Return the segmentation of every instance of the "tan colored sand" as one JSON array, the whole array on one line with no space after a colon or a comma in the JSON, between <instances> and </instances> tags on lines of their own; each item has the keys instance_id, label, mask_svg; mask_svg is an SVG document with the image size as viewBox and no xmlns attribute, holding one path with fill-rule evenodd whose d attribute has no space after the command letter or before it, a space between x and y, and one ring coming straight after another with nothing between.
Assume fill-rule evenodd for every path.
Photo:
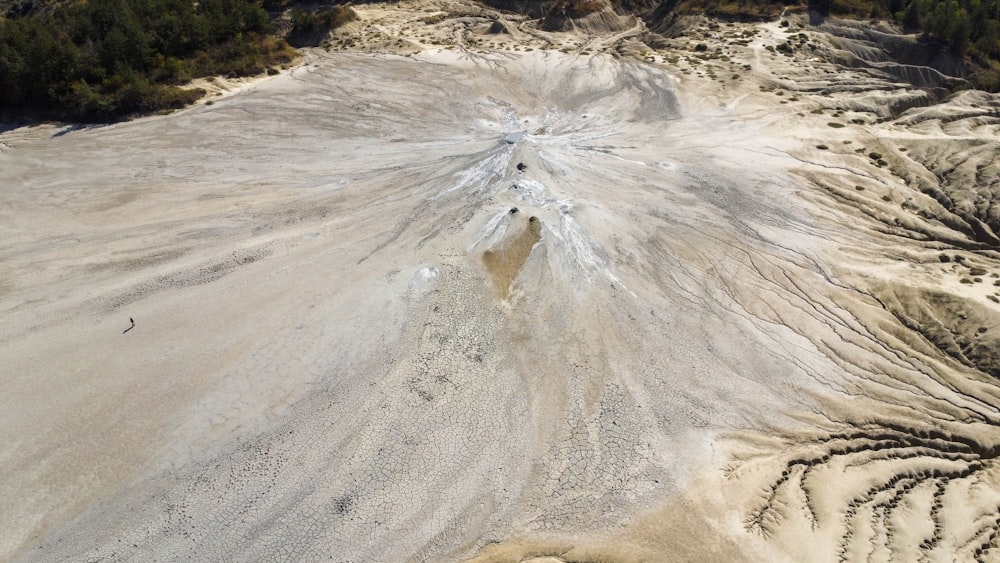
<instances>
[{"instance_id":1,"label":"tan colored sand","mask_svg":"<svg viewBox=\"0 0 1000 563\"><path fill-rule=\"evenodd\" d=\"M519 233L514 233L509 239L504 241L496 248L485 250L482 255L483 263L492 278L494 285L501 297L505 298L509 295L510 287L519 274L535 246L541 238L542 229L540 220L536 217L525 218Z\"/></svg>"}]
</instances>

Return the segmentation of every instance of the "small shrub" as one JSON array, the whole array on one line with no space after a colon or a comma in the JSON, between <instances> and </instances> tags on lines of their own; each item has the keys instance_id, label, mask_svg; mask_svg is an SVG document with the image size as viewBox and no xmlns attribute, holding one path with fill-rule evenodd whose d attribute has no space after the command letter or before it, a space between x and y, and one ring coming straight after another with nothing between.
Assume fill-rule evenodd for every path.
<instances>
[{"instance_id":1,"label":"small shrub","mask_svg":"<svg viewBox=\"0 0 1000 563\"><path fill-rule=\"evenodd\" d=\"M969 275L974 276L982 276L987 274L987 272L984 268L974 267L969 270Z\"/></svg>"},{"instance_id":2,"label":"small shrub","mask_svg":"<svg viewBox=\"0 0 1000 563\"><path fill-rule=\"evenodd\" d=\"M981 89L991 92L1000 92L1000 64L993 62L990 69L984 69L976 73L973 78L974 83Z\"/></svg>"},{"instance_id":3,"label":"small shrub","mask_svg":"<svg viewBox=\"0 0 1000 563\"><path fill-rule=\"evenodd\" d=\"M841 123L837 122L829 122L827 125L832 128L841 128L845 127L845 125Z\"/></svg>"},{"instance_id":4,"label":"small shrub","mask_svg":"<svg viewBox=\"0 0 1000 563\"><path fill-rule=\"evenodd\" d=\"M816 148L820 150L828 150L829 147L828 146L824 144L821 144L816 146Z\"/></svg>"},{"instance_id":5,"label":"small shrub","mask_svg":"<svg viewBox=\"0 0 1000 563\"><path fill-rule=\"evenodd\" d=\"M876 152L872 152L868 154L869 158L875 161L877 161L883 158L883 157L880 153Z\"/></svg>"},{"instance_id":6,"label":"small shrub","mask_svg":"<svg viewBox=\"0 0 1000 563\"><path fill-rule=\"evenodd\" d=\"M967 284L972 284L974 283L971 279L962 277L960 280L960 283Z\"/></svg>"}]
</instances>

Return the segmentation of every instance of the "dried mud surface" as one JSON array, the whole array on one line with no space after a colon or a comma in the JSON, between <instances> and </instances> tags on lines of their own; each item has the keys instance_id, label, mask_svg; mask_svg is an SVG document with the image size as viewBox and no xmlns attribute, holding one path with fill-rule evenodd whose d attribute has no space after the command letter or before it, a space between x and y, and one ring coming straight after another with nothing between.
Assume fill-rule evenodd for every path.
<instances>
[{"instance_id":1,"label":"dried mud surface","mask_svg":"<svg viewBox=\"0 0 1000 563\"><path fill-rule=\"evenodd\" d=\"M26 561L102 560L573 561L989 561L1000 557L1000 359L998 96L972 91L949 94L947 81L922 68L888 68L878 50L891 42L840 23L726 24L691 18L661 37L638 19L604 10L586 20L548 23L470 3L419 0L355 7L360 16L289 72L235 87L220 86L209 101L173 114L94 128L46 125L0 132L0 265L0 499L0 559Z\"/></svg>"}]
</instances>

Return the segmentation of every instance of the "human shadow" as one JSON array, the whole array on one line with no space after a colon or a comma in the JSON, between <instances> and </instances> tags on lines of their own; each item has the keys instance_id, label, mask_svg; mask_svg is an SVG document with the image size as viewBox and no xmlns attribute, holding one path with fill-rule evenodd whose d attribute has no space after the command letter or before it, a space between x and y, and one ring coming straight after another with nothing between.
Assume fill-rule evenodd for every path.
<instances>
[{"instance_id":1,"label":"human shadow","mask_svg":"<svg viewBox=\"0 0 1000 563\"><path fill-rule=\"evenodd\" d=\"M53 134L51 138L61 137L70 133L83 130L97 129L98 128L104 127L108 124L87 124L75 123L73 124L65 124L66 126Z\"/></svg>"}]
</instances>

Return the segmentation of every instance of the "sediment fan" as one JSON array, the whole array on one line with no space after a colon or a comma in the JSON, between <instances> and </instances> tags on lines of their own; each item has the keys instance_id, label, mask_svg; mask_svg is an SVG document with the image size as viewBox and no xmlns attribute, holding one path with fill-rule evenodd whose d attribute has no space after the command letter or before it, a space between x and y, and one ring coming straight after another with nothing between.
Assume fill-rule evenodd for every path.
<instances>
[{"instance_id":1,"label":"sediment fan","mask_svg":"<svg viewBox=\"0 0 1000 563\"><path fill-rule=\"evenodd\" d=\"M535 22L507 14L502 33L490 34L499 16L474 5L420 2L364 6L332 51L310 50L303 65L230 96L176 113L91 129L41 127L0 133L0 165L14 187L1 191L0 308L0 352L6 373L0 381L0 489L10 508L0 512L0 557L20 560L663 561L989 560L997 555L1000 520L997 341L995 216L997 97L971 91L942 103L905 89L884 72L765 49L801 30L741 23L718 33L718 60L701 59L703 35L659 52L642 43L644 25L590 35L545 32ZM905 100L887 114L883 100Z\"/></svg>"}]
</instances>

